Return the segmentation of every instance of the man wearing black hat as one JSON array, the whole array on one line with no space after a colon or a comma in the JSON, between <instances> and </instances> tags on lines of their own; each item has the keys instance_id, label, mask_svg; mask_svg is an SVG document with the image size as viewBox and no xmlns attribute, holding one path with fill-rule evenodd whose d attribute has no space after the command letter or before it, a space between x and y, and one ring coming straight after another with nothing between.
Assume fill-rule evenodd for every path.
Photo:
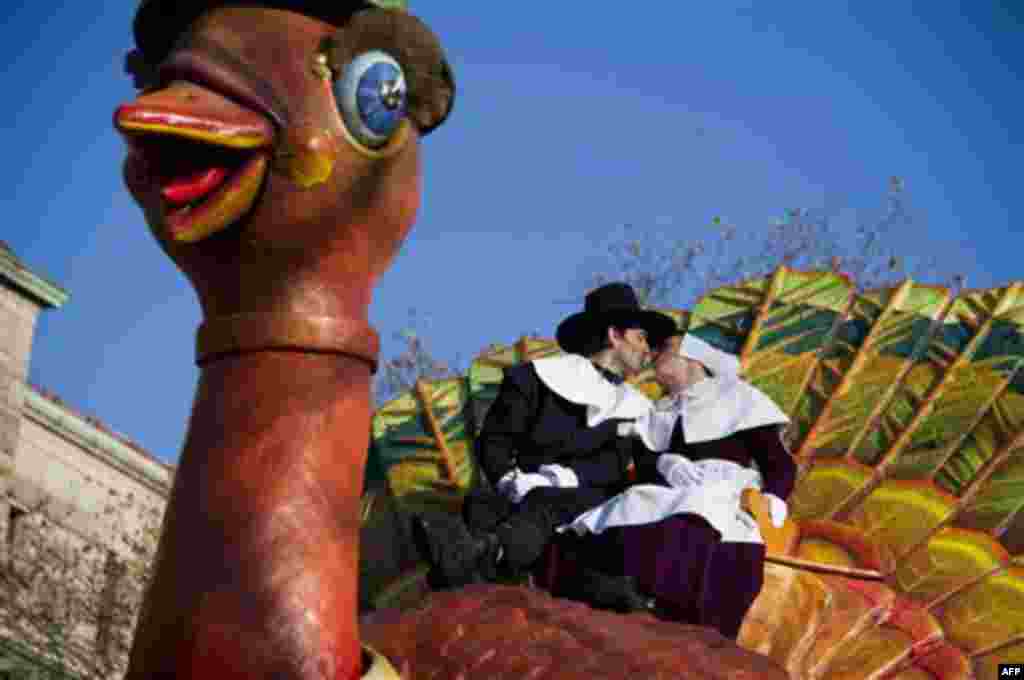
<instances>
[{"instance_id":1,"label":"man wearing black hat","mask_svg":"<svg viewBox=\"0 0 1024 680\"><path fill-rule=\"evenodd\" d=\"M628 421L649 411L651 403L643 394L623 381L645 367L651 347L675 332L675 322L666 315L642 309L632 288L625 283L610 283L586 295L584 310L565 319L558 327L556 338L565 355L535 360L506 370L498 397L490 407L477 443L480 467L497 493L476 491L467 497L463 510L464 522L416 517L412 528L419 548L432 567L432 580L438 587L456 587L480 580L494 580L500 571L525 572L537 561L557 528L618 493L628 484L637 439L629 436ZM616 418L605 417L614 410Z\"/></svg>"}]
</instances>

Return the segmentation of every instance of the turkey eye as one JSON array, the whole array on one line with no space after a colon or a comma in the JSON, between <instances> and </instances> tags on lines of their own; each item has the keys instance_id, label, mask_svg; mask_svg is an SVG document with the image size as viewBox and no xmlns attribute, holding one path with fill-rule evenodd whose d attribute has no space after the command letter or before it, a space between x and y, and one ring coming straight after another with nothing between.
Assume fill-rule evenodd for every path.
<instances>
[{"instance_id":1,"label":"turkey eye","mask_svg":"<svg viewBox=\"0 0 1024 680\"><path fill-rule=\"evenodd\" d=\"M405 78L401 66L393 58L381 51L370 51L360 55L348 64L340 78L333 83L333 91L346 126L356 141L370 148L378 148L385 145L401 123L405 115L407 94Z\"/></svg>"}]
</instances>

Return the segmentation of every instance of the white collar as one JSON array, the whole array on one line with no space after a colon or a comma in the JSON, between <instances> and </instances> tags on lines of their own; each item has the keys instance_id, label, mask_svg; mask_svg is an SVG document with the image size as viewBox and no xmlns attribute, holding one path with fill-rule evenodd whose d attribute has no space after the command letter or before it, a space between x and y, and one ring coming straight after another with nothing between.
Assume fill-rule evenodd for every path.
<instances>
[{"instance_id":1,"label":"white collar","mask_svg":"<svg viewBox=\"0 0 1024 680\"><path fill-rule=\"evenodd\" d=\"M682 416L684 441L689 444L721 439L740 431L771 424L785 424L790 420L771 398L755 387L739 377L726 375L702 380L682 392L661 399L639 433L650 450L661 452L668 449L676 419Z\"/></svg>"},{"instance_id":2,"label":"white collar","mask_svg":"<svg viewBox=\"0 0 1024 680\"><path fill-rule=\"evenodd\" d=\"M678 355L700 362L716 377L724 377L729 376L738 377L740 370L740 363L738 358L734 355L719 349L694 335L687 333L679 344Z\"/></svg>"},{"instance_id":3,"label":"white collar","mask_svg":"<svg viewBox=\"0 0 1024 680\"><path fill-rule=\"evenodd\" d=\"M588 427L593 427L610 418L639 418L648 414L652 406L651 401L637 389L628 384L615 385L602 376L590 360L576 354L565 354L539 359L531 361L538 376L549 389L570 402L587 406Z\"/></svg>"}]
</instances>

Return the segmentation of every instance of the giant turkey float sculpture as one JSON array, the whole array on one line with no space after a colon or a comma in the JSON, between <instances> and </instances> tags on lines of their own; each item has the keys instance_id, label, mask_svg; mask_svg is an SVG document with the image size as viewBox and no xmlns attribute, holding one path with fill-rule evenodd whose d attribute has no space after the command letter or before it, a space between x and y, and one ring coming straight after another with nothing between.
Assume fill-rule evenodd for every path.
<instances>
[{"instance_id":1,"label":"giant turkey float sculpture","mask_svg":"<svg viewBox=\"0 0 1024 680\"><path fill-rule=\"evenodd\" d=\"M772 572L737 646L704 629L593 610L526 587L482 586L427 597L410 608L379 609L357 622L359 536L374 536L380 497L360 497L370 421L369 383L379 347L366 315L373 287L414 222L419 200L419 139L446 119L454 97L454 83L438 41L398 0L254 2L143 0L134 24L138 49L128 62L143 92L114 116L130 147L124 177L158 241L195 288L204 318L196 342L200 381L127 678L320 678L395 677L386 657L408 678L758 677L847 677L987 677L996 661L1022 656L1022 576L1009 555L1021 551L1019 287L960 295L911 284L858 297L840 276L781 271L772 278L715 293L680 321L741 353L750 377L775 396L797 420L794 452L804 469L787 546ZM465 379L426 385L377 414L373 449L387 469L393 503L455 505L475 473L469 443L503 365L552 350L549 342L529 340L479 360ZM401 579L364 579L365 601L383 602L409 584L399 564L376 563L378 575L400 573ZM365 546L364 556L388 545L388 536ZM804 569L806 565L833 565L824 576Z\"/></svg>"},{"instance_id":2,"label":"giant turkey float sculpture","mask_svg":"<svg viewBox=\"0 0 1024 680\"><path fill-rule=\"evenodd\" d=\"M571 677L544 659L582 657L574 672L597 664L618 678L641 671L663 678L703 658L692 677L707 677L708 652L717 652L715 666L770 680L783 673L765 658L699 629L681 637L679 628L644 617L588 616L587 609L521 589L487 588L428 600L423 609L366 624L362 652L356 617L361 493L370 422L370 379L378 354L378 337L366 320L374 283L391 262L414 220L420 193L419 138L447 118L454 96L453 78L437 39L397 1L279 0L246 3L202 0L142 0L134 25L138 48L127 61L142 94L115 113L114 123L129 144L124 178L159 243L195 288L203 316L196 343L199 385L126 678L222 678L337 679L395 677L395 670L370 647L385 648L406 677L455 677L470 670L482 677ZM517 627L529 635L516 641L505 634Z\"/></svg>"}]
</instances>

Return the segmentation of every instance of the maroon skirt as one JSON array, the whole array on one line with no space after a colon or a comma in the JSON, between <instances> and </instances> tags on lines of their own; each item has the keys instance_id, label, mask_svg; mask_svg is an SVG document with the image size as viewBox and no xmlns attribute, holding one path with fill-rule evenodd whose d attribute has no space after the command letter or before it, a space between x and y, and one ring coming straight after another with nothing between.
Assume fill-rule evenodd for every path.
<instances>
[{"instance_id":1,"label":"maroon skirt","mask_svg":"<svg viewBox=\"0 0 1024 680\"><path fill-rule=\"evenodd\" d=\"M604 540L616 542L622 551L622 571L634 578L640 591L656 598L661 609L677 621L713 627L729 639L736 639L744 617L762 588L765 546L761 544L722 542L718 531L699 515L682 513L651 524L615 528L616 536L609 536Z\"/></svg>"}]
</instances>

